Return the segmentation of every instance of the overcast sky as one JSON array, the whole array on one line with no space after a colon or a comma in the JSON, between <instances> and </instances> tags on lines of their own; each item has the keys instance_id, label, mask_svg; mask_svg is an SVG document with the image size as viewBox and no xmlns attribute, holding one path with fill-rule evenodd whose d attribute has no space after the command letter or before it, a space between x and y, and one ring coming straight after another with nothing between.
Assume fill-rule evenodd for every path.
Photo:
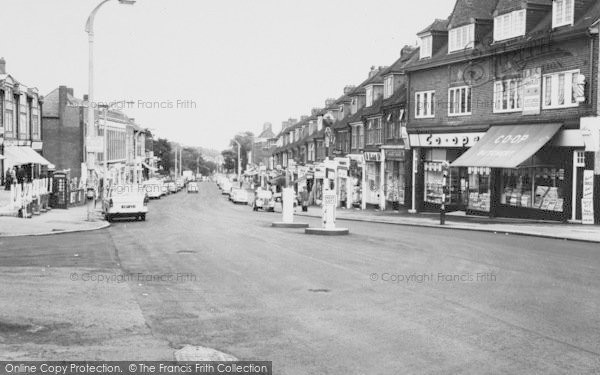
<instances>
[{"instance_id":1,"label":"overcast sky","mask_svg":"<svg viewBox=\"0 0 600 375\"><path fill-rule=\"evenodd\" d=\"M276 132L283 120L309 113L312 107L322 107L326 98L340 96L345 85L358 84L366 78L370 66L390 65L396 60L403 45L416 43L416 33L437 18L447 18L455 0L304 0L300 1L272 0L138 0L134 6L121 5L114 0L103 6L96 19L95 31L96 101L134 101L125 112L141 125L153 129L156 134L185 144L224 149L235 133L247 130L259 133L264 122L272 122ZM37 87L43 96L60 85L73 87L78 98L87 92L88 46L84 27L88 14L101 0L2 0L0 53L7 61L7 72L25 85Z\"/></svg>"}]
</instances>

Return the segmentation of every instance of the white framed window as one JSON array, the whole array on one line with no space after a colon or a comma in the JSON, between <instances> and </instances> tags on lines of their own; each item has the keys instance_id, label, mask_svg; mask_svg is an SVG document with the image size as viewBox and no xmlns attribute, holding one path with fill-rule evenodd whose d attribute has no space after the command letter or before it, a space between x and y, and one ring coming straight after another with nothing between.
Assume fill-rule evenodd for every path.
<instances>
[{"instance_id":1,"label":"white framed window","mask_svg":"<svg viewBox=\"0 0 600 375\"><path fill-rule=\"evenodd\" d=\"M566 25L573 25L574 21L574 0L553 0L553 28L554 28Z\"/></svg>"},{"instance_id":2,"label":"white framed window","mask_svg":"<svg viewBox=\"0 0 600 375\"><path fill-rule=\"evenodd\" d=\"M351 100L351 114L355 114L358 110L358 99L355 97L354 96Z\"/></svg>"},{"instance_id":3,"label":"white framed window","mask_svg":"<svg viewBox=\"0 0 600 375\"><path fill-rule=\"evenodd\" d=\"M384 98L386 99L392 96L393 94L393 76L391 75L389 76L387 76L384 81Z\"/></svg>"},{"instance_id":4,"label":"white framed window","mask_svg":"<svg viewBox=\"0 0 600 375\"><path fill-rule=\"evenodd\" d=\"M459 87L453 87L449 89L448 94L448 116L471 115L471 87L467 86L463 86Z\"/></svg>"},{"instance_id":5,"label":"white framed window","mask_svg":"<svg viewBox=\"0 0 600 375\"><path fill-rule=\"evenodd\" d=\"M415 118L431 118L435 117L435 91L422 91L415 93Z\"/></svg>"},{"instance_id":6,"label":"white framed window","mask_svg":"<svg viewBox=\"0 0 600 375\"><path fill-rule=\"evenodd\" d=\"M521 111L523 106L522 89L522 83L521 79L507 79L509 80L495 81L494 86L494 113Z\"/></svg>"},{"instance_id":7,"label":"white framed window","mask_svg":"<svg viewBox=\"0 0 600 375\"><path fill-rule=\"evenodd\" d=\"M469 24L467 25L451 29L448 34L449 42L449 52L452 52L469 48L473 48L475 39L474 24Z\"/></svg>"},{"instance_id":8,"label":"white framed window","mask_svg":"<svg viewBox=\"0 0 600 375\"><path fill-rule=\"evenodd\" d=\"M370 86L366 87L366 107L370 107L373 103L373 86Z\"/></svg>"},{"instance_id":9,"label":"white framed window","mask_svg":"<svg viewBox=\"0 0 600 375\"><path fill-rule=\"evenodd\" d=\"M498 41L512 38L525 35L526 25L526 10L519 10L498 16L494 18L494 40Z\"/></svg>"},{"instance_id":10,"label":"white framed window","mask_svg":"<svg viewBox=\"0 0 600 375\"><path fill-rule=\"evenodd\" d=\"M571 71L567 71L543 75L542 108L549 109L575 107L579 105L577 98L577 92L579 77L579 70L573 70Z\"/></svg>"},{"instance_id":11,"label":"white framed window","mask_svg":"<svg viewBox=\"0 0 600 375\"><path fill-rule=\"evenodd\" d=\"M421 41L420 46L420 59L429 58L432 56L432 35L428 35L423 37L419 40Z\"/></svg>"}]
</instances>

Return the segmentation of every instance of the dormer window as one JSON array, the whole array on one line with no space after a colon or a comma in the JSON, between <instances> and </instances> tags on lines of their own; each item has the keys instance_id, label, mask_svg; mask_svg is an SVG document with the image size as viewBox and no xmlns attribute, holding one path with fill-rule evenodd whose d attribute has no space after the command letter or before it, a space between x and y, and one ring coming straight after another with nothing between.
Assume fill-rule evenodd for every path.
<instances>
[{"instance_id":1,"label":"dormer window","mask_svg":"<svg viewBox=\"0 0 600 375\"><path fill-rule=\"evenodd\" d=\"M429 58L432 56L432 37L433 36L429 35L421 38L420 53L420 59Z\"/></svg>"},{"instance_id":2,"label":"dormer window","mask_svg":"<svg viewBox=\"0 0 600 375\"><path fill-rule=\"evenodd\" d=\"M526 23L526 10L519 10L495 17L494 22L494 40L499 41L517 37L525 35Z\"/></svg>"},{"instance_id":3,"label":"dormer window","mask_svg":"<svg viewBox=\"0 0 600 375\"><path fill-rule=\"evenodd\" d=\"M384 83L384 99L386 99L392 96L393 92L393 76L389 76L385 78Z\"/></svg>"},{"instance_id":4,"label":"dormer window","mask_svg":"<svg viewBox=\"0 0 600 375\"><path fill-rule=\"evenodd\" d=\"M474 24L467 25L451 29L448 34L449 42L449 52L457 51L469 48L473 48L475 39Z\"/></svg>"},{"instance_id":5,"label":"dormer window","mask_svg":"<svg viewBox=\"0 0 600 375\"><path fill-rule=\"evenodd\" d=\"M574 19L574 0L553 0L553 28L568 25L573 25Z\"/></svg>"},{"instance_id":6,"label":"dormer window","mask_svg":"<svg viewBox=\"0 0 600 375\"><path fill-rule=\"evenodd\" d=\"M358 101L356 97L353 97L352 99L351 106L351 110L352 114L355 114L358 110Z\"/></svg>"},{"instance_id":7,"label":"dormer window","mask_svg":"<svg viewBox=\"0 0 600 375\"><path fill-rule=\"evenodd\" d=\"M370 107L373 103L373 86L368 86L366 89L366 107Z\"/></svg>"}]
</instances>

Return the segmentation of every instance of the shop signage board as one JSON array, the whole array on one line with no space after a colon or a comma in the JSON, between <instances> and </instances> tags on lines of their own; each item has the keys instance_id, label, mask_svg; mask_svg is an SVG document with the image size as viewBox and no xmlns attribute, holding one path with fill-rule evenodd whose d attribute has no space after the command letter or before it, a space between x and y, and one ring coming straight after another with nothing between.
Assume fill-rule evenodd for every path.
<instances>
[{"instance_id":1,"label":"shop signage board","mask_svg":"<svg viewBox=\"0 0 600 375\"><path fill-rule=\"evenodd\" d=\"M485 134L484 132L479 132L475 133L441 133L433 134L429 133L423 134L410 134L409 137L411 147L471 147L479 141Z\"/></svg>"},{"instance_id":2,"label":"shop signage board","mask_svg":"<svg viewBox=\"0 0 600 375\"><path fill-rule=\"evenodd\" d=\"M583 181L583 193L581 202L582 210L582 224L594 224L594 172L591 170L584 170Z\"/></svg>"},{"instance_id":3,"label":"shop signage board","mask_svg":"<svg viewBox=\"0 0 600 375\"><path fill-rule=\"evenodd\" d=\"M405 159L405 153L404 149L386 149L385 152L385 156L386 160L404 161Z\"/></svg>"},{"instance_id":4,"label":"shop signage board","mask_svg":"<svg viewBox=\"0 0 600 375\"><path fill-rule=\"evenodd\" d=\"M364 160L366 161L377 162L381 161L381 153L377 152L365 152L364 155Z\"/></svg>"},{"instance_id":5,"label":"shop signage board","mask_svg":"<svg viewBox=\"0 0 600 375\"><path fill-rule=\"evenodd\" d=\"M541 67L524 69L522 82L523 92L523 108L522 115L539 115L541 110Z\"/></svg>"}]
</instances>

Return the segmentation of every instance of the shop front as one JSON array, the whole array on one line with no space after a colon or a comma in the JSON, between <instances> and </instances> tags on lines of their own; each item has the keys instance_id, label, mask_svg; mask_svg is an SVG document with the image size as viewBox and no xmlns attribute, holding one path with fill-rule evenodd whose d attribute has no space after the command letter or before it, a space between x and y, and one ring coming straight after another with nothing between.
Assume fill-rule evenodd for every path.
<instances>
[{"instance_id":1,"label":"shop front","mask_svg":"<svg viewBox=\"0 0 600 375\"><path fill-rule=\"evenodd\" d=\"M349 160L348 176L346 180L347 190L349 193L348 198L350 207L359 208L364 208L362 194L363 189L364 165L365 163L363 154L351 154L347 156Z\"/></svg>"},{"instance_id":2,"label":"shop front","mask_svg":"<svg viewBox=\"0 0 600 375\"><path fill-rule=\"evenodd\" d=\"M365 199L366 205L373 207L381 207L381 195L382 191L381 166L382 163L381 152L364 152L365 163L366 183L363 193Z\"/></svg>"},{"instance_id":3,"label":"shop front","mask_svg":"<svg viewBox=\"0 0 600 375\"><path fill-rule=\"evenodd\" d=\"M384 190L386 201L386 207L397 210L406 204L407 190L409 191L410 184L408 182L410 174L408 174L409 168L410 154L403 146L387 147L383 146L385 164L384 171Z\"/></svg>"},{"instance_id":4,"label":"shop front","mask_svg":"<svg viewBox=\"0 0 600 375\"><path fill-rule=\"evenodd\" d=\"M467 182L466 191L462 196L467 213L483 215L565 221L569 218L571 212L573 184L573 169L571 156L577 149L558 145L552 141L560 130L562 124L545 124L543 125L514 125L492 126L480 141L451 163L451 171L466 170Z\"/></svg>"},{"instance_id":5,"label":"shop front","mask_svg":"<svg viewBox=\"0 0 600 375\"><path fill-rule=\"evenodd\" d=\"M443 194L443 173L446 168L480 140L485 133L481 132L474 133L460 133L410 134L410 144L413 151L413 175L412 187L414 191L413 208L417 210L438 211L442 202ZM448 180L449 196L446 201L446 209L450 211L466 210L468 199L468 167L458 167L448 169Z\"/></svg>"},{"instance_id":6,"label":"shop front","mask_svg":"<svg viewBox=\"0 0 600 375\"><path fill-rule=\"evenodd\" d=\"M346 157L335 157L334 161L336 165L337 172L336 173L336 183L335 183L337 191L336 192L338 199L338 206L345 208L351 208L352 192L352 184L350 181L349 171L350 163L350 159Z\"/></svg>"}]
</instances>

